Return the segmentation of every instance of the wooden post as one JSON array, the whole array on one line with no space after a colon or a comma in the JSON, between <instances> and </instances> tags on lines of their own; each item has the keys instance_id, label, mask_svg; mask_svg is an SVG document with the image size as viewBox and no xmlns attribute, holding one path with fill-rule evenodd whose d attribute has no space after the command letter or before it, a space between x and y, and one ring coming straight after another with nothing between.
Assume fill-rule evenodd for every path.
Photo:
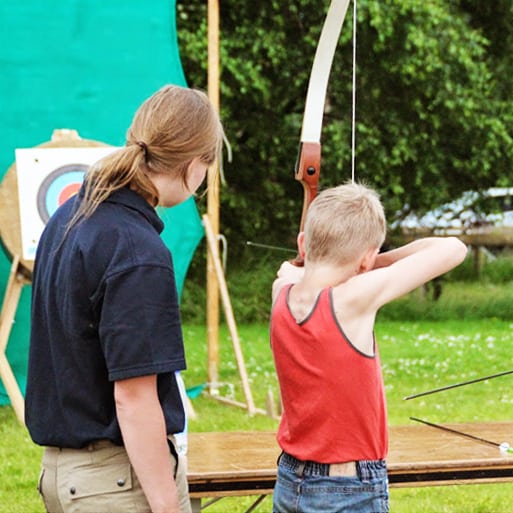
<instances>
[{"instance_id":1,"label":"wooden post","mask_svg":"<svg viewBox=\"0 0 513 513\"><path fill-rule=\"evenodd\" d=\"M207 365L208 387L211 394L218 394L219 370L219 285L211 252L207 252L207 336L208 360ZM219 113L220 108L219 81L219 0L208 0L208 93L210 100ZM219 197L220 193L219 180L219 163L215 163L208 171L207 212L214 236L216 246L218 245L219 223Z\"/></svg>"},{"instance_id":2,"label":"wooden post","mask_svg":"<svg viewBox=\"0 0 513 513\"><path fill-rule=\"evenodd\" d=\"M217 248L217 241L215 240L214 233L210 224L208 216L204 215L203 222L207 238L208 247L210 251L220 289L226 320L229 329L238 368L246 401L246 405L249 413L253 415L256 411L249 383L235 321L227 287Z\"/></svg>"},{"instance_id":3,"label":"wooden post","mask_svg":"<svg viewBox=\"0 0 513 513\"><path fill-rule=\"evenodd\" d=\"M24 425L24 399L14 374L6 356L6 351L12 326L23 287L28 281L20 271L20 258L16 255L13 260L9 277L0 314L0 376L19 422Z\"/></svg>"}]
</instances>

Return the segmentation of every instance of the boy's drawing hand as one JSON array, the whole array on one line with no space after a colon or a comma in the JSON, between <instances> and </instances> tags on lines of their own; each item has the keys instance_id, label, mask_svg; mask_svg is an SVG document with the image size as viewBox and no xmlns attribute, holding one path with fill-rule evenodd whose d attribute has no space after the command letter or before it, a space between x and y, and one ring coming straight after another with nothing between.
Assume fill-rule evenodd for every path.
<instances>
[{"instance_id":1,"label":"boy's drawing hand","mask_svg":"<svg viewBox=\"0 0 513 513\"><path fill-rule=\"evenodd\" d=\"M304 274L304 267L299 267L294 265L287 261L284 261L281 265L277 273L277 277L273 284L272 291L272 298L273 304L277 297L279 292L282 288L285 285L299 282L302 278Z\"/></svg>"},{"instance_id":2,"label":"boy's drawing hand","mask_svg":"<svg viewBox=\"0 0 513 513\"><path fill-rule=\"evenodd\" d=\"M280 268L277 273L277 277L285 283L295 283L299 282L302 278L304 274L304 267L295 266L288 261L286 261L281 264Z\"/></svg>"}]
</instances>

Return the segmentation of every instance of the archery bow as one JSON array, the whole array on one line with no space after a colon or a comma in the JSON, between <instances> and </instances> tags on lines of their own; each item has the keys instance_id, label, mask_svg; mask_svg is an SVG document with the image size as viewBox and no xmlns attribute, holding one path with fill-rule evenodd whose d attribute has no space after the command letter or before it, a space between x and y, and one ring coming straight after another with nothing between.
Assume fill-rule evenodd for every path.
<instances>
[{"instance_id":1,"label":"archery bow","mask_svg":"<svg viewBox=\"0 0 513 513\"><path fill-rule=\"evenodd\" d=\"M320 173L321 157L321 135L323 115L328 82L333 59L340 33L347 11L349 0L332 0L329 7L323 26L317 47L311 72L307 91L299 150L295 168L295 179L302 184L304 191L303 206L300 224L300 231L303 230L307 209L317 194ZM303 266L303 260L299 254L292 263L299 266Z\"/></svg>"}]
</instances>

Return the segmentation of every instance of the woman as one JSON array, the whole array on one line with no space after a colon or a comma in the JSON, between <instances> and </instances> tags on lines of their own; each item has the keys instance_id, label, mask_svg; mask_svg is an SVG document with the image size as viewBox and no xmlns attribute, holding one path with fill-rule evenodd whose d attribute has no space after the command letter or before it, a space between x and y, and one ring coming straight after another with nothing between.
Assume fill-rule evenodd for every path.
<instances>
[{"instance_id":1,"label":"woman","mask_svg":"<svg viewBox=\"0 0 513 513\"><path fill-rule=\"evenodd\" d=\"M189 198L203 182L208 168L220 154L223 131L217 114L203 92L167 85L145 101L136 113L127 135L127 145L91 167L79 194L65 204L51 217L40 240L34 266L30 351L26 397L26 422L33 441L45 447L39 489L48 513L118 513L184 513L190 511L185 470L178 462L172 434L183 431L184 413L174 372L186 368L172 258L159 235L164 226L154 210L157 205L171 207Z\"/></svg>"}]
</instances>

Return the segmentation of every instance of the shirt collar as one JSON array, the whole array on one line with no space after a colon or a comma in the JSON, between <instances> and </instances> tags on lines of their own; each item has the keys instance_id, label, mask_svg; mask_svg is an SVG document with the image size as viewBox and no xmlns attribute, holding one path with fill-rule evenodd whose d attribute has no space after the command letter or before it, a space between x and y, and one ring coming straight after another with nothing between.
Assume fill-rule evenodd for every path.
<instances>
[{"instance_id":1,"label":"shirt collar","mask_svg":"<svg viewBox=\"0 0 513 513\"><path fill-rule=\"evenodd\" d=\"M146 218L159 234L164 230L164 224L153 207L140 195L128 187L124 187L113 192L105 201L108 203L116 203L137 211ZM84 193L84 189L82 186L79 192L79 196L83 197Z\"/></svg>"},{"instance_id":2,"label":"shirt collar","mask_svg":"<svg viewBox=\"0 0 513 513\"><path fill-rule=\"evenodd\" d=\"M140 195L128 187L124 187L124 188L114 191L106 201L112 203L117 203L138 211L152 224L159 234L164 230L164 224L153 207Z\"/></svg>"}]
</instances>

